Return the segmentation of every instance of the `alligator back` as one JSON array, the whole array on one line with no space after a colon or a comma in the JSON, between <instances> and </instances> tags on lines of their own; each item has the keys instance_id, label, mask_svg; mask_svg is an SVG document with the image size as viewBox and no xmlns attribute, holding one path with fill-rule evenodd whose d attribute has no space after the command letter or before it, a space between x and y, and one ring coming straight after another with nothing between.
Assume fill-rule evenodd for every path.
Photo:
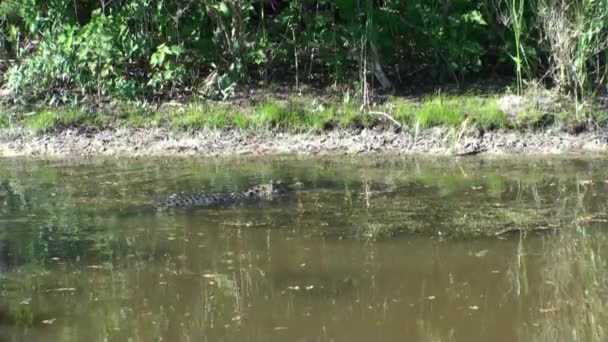
<instances>
[{"instance_id":1,"label":"alligator back","mask_svg":"<svg viewBox=\"0 0 608 342\"><path fill-rule=\"evenodd\" d=\"M212 193L199 192L195 193L188 193L174 194L156 203L160 207L174 208L193 207L209 207L221 205L228 205L237 202L243 198L242 194L234 193Z\"/></svg>"},{"instance_id":2,"label":"alligator back","mask_svg":"<svg viewBox=\"0 0 608 342\"><path fill-rule=\"evenodd\" d=\"M272 182L268 183L256 185L243 192L209 193L203 192L174 194L156 203L160 207L176 208L193 207L209 207L227 205L233 204L238 202L261 201L271 201L284 195L299 187L300 183L292 184L288 184L281 182Z\"/></svg>"}]
</instances>

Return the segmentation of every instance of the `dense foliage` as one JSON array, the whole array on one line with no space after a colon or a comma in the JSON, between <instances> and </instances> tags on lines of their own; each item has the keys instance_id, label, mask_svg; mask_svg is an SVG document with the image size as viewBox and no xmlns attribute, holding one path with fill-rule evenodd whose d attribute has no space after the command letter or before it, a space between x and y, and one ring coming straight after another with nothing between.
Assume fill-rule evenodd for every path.
<instances>
[{"instance_id":1,"label":"dense foliage","mask_svg":"<svg viewBox=\"0 0 608 342\"><path fill-rule=\"evenodd\" d=\"M517 76L521 87L523 79L540 79L570 93L591 94L606 90L608 41L608 0L234 0L3 0L0 4L0 57L5 63L5 82L22 98L48 98L54 101L71 101L87 96L101 98L112 96L128 98L191 93L214 97L229 97L240 84L282 81L328 84L347 83L363 87L372 77L376 60L393 84L410 84L421 80L439 82L461 82L479 77L500 76Z\"/></svg>"}]
</instances>

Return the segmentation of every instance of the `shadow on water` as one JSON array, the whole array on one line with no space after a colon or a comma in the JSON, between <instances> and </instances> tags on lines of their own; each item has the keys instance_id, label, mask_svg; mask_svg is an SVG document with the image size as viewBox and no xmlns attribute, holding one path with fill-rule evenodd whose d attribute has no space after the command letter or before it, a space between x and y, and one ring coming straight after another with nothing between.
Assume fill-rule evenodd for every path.
<instances>
[{"instance_id":1,"label":"shadow on water","mask_svg":"<svg viewBox=\"0 0 608 342\"><path fill-rule=\"evenodd\" d=\"M83 163L4 160L0 166L0 341L145 341L162 339L172 341L342 341L397 340L432 341L605 341L608 328L605 303L608 287L606 258L608 185L607 160L582 158L433 160L409 158L372 160L272 158L243 161L181 160L100 161ZM238 204L223 207L157 211L150 204L168 194L185 191L238 192L256 184L279 179L298 179L305 186L284 200Z\"/></svg>"}]
</instances>

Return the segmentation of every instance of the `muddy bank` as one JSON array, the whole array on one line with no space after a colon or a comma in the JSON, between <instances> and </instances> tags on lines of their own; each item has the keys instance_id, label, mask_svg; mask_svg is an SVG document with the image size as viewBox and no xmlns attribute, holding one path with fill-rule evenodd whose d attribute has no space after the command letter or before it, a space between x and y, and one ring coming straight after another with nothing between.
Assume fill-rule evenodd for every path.
<instances>
[{"instance_id":1,"label":"muddy bank","mask_svg":"<svg viewBox=\"0 0 608 342\"><path fill-rule=\"evenodd\" d=\"M435 128L420 133L365 130L357 132L330 132L322 134L254 133L249 132L204 130L193 133L176 132L166 129L118 129L89 132L81 130L69 130L37 136L25 133L3 132L0 136L0 157L24 156L33 157L76 157L109 156L139 157L148 156L215 156L292 154L311 155L406 154L450 155L491 154L552 154L586 152L608 152L608 134L601 132L590 132L577 135L549 131L536 133L490 132L461 135L453 130Z\"/></svg>"}]
</instances>

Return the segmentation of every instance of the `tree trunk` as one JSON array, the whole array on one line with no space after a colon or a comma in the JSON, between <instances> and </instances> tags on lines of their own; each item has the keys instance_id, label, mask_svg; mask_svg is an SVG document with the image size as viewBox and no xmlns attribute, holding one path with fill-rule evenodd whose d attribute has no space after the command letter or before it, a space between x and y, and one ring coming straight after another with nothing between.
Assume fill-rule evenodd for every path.
<instances>
[{"instance_id":1,"label":"tree trunk","mask_svg":"<svg viewBox=\"0 0 608 342\"><path fill-rule=\"evenodd\" d=\"M379 54L377 49L373 43L370 43L371 50L372 64L372 70L374 75L381 85L381 90L386 90L392 88L392 84L382 69L380 62Z\"/></svg>"}]
</instances>

